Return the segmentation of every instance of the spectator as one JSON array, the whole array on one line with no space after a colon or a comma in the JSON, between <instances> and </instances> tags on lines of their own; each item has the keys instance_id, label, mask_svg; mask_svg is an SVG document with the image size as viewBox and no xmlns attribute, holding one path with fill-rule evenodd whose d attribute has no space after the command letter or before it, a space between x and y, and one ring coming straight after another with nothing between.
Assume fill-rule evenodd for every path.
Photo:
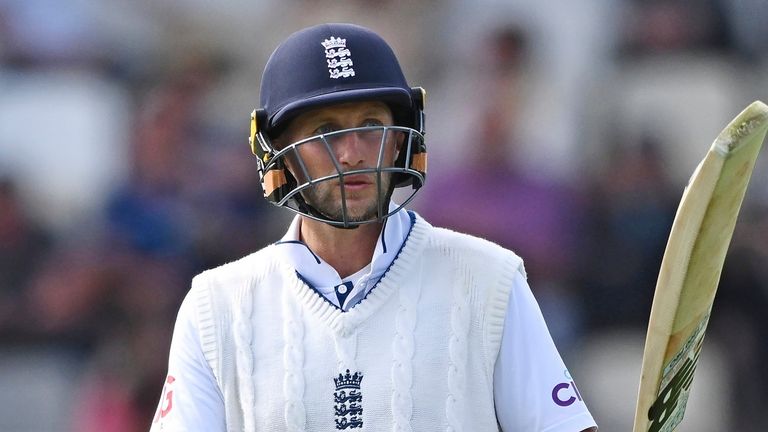
<instances>
[{"instance_id":1,"label":"spectator","mask_svg":"<svg viewBox=\"0 0 768 432\"><path fill-rule=\"evenodd\" d=\"M38 269L51 244L51 236L27 216L14 184L10 179L0 179L0 340L8 342L21 342L20 334L24 332L23 324L25 313L23 309L24 295L32 277Z\"/></svg>"}]
</instances>

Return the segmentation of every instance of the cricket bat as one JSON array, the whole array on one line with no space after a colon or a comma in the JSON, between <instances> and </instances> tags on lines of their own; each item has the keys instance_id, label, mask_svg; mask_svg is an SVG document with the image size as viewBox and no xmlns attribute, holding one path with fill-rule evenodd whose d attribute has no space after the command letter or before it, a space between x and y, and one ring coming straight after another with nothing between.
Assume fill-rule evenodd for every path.
<instances>
[{"instance_id":1,"label":"cricket bat","mask_svg":"<svg viewBox=\"0 0 768 432\"><path fill-rule=\"evenodd\" d=\"M768 127L768 106L757 100L743 110L719 135L692 175L680 201L663 258L653 300L645 344L633 432L673 432L682 421L724 261L749 180Z\"/></svg>"}]
</instances>

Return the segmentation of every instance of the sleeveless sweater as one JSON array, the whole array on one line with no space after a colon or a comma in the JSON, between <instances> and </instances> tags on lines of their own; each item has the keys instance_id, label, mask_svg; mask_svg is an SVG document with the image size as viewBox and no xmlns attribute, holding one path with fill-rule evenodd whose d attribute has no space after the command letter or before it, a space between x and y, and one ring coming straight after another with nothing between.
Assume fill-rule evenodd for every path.
<instances>
[{"instance_id":1,"label":"sleeveless sweater","mask_svg":"<svg viewBox=\"0 0 768 432\"><path fill-rule=\"evenodd\" d=\"M294 269L279 260L272 245L242 259L202 273L193 280L191 295L195 297L202 350L224 398L227 431L326 431L343 430L388 431L498 431L493 400L493 370L497 358L514 272L524 272L521 259L515 254L485 240L433 227L418 216L409 236L389 269L367 297L347 312L339 310L302 281Z\"/></svg>"}]
</instances>

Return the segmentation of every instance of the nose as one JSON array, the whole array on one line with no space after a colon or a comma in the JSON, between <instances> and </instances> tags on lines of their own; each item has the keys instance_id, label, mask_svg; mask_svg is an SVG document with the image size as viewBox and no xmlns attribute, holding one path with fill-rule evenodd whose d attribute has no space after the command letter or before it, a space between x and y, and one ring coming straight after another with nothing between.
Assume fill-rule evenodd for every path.
<instances>
[{"instance_id":1,"label":"nose","mask_svg":"<svg viewBox=\"0 0 768 432\"><path fill-rule=\"evenodd\" d=\"M352 132L343 134L337 137L334 143L334 148L338 162L343 166L354 167L361 164L365 161L365 149L366 147L357 133Z\"/></svg>"}]
</instances>

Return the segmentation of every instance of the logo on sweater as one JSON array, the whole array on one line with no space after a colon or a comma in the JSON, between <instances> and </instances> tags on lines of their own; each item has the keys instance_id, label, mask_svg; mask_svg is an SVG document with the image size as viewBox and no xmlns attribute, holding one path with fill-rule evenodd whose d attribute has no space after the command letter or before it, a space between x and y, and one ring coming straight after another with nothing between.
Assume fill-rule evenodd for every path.
<instances>
[{"instance_id":1,"label":"logo on sweater","mask_svg":"<svg viewBox=\"0 0 768 432\"><path fill-rule=\"evenodd\" d=\"M172 375L167 375L166 382L163 388L161 400L155 417L152 423L157 423L165 417L170 413L173 407L173 387L172 385L176 379Z\"/></svg>"},{"instance_id":2,"label":"logo on sweater","mask_svg":"<svg viewBox=\"0 0 768 432\"><path fill-rule=\"evenodd\" d=\"M333 379L335 384L334 401L334 405L336 429L340 430L362 428L363 424L362 415L363 411L362 404L362 396L360 388L363 375L360 371L352 374L348 368L345 374L339 374L338 377Z\"/></svg>"}]
</instances>

